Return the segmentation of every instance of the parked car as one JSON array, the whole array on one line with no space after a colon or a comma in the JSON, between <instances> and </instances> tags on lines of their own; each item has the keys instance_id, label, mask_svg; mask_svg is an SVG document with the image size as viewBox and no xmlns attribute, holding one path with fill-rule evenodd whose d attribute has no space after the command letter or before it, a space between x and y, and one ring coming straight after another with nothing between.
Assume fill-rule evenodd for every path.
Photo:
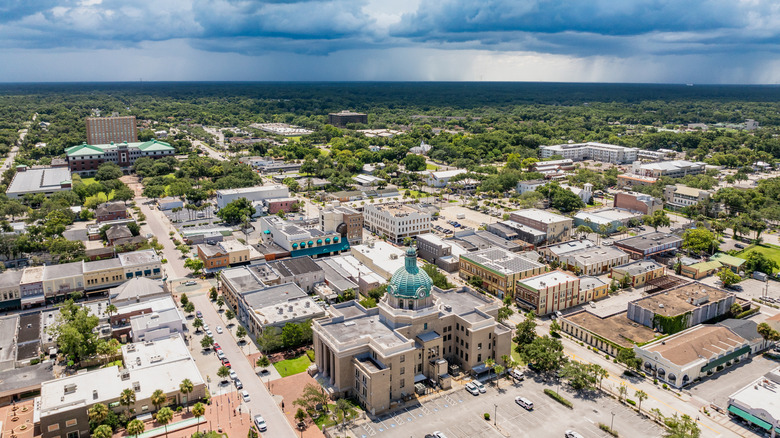
<instances>
[{"instance_id":1,"label":"parked car","mask_svg":"<svg viewBox=\"0 0 780 438\"><path fill-rule=\"evenodd\" d=\"M570 430L566 430L565 433L564 437L567 438L584 438L582 435L577 432Z\"/></svg>"},{"instance_id":2,"label":"parked car","mask_svg":"<svg viewBox=\"0 0 780 438\"><path fill-rule=\"evenodd\" d=\"M267 426L265 421L263 417L260 415L256 415L254 418L254 423L259 432L264 432L267 430Z\"/></svg>"},{"instance_id":3,"label":"parked car","mask_svg":"<svg viewBox=\"0 0 780 438\"><path fill-rule=\"evenodd\" d=\"M197 283L198 282L190 280L192 281L188 281L183 284L186 286L193 286L197 284Z\"/></svg>"},{"instance_id":4,"label":"parked car","mask_svg":"<svg viewBox=\"0 0 780 438\"><path fill-rule=\"evenodd\" d=\"M224 352L220 349L221 350L217 350L217 356L220 360L224 358L225 356Z\"/></svg>"},{"instance_id":5,"label":"parked car","mask_svg":"<svg viewBox=\"0 0 780 438\"><path fill-rule=\"evenodd\" d=\"M216 331L218 334L222 334L223 332L223 330L221 326L216 326Z\"/></svg>"},{"instance_id":6,"label":"parked car","mask_svg":"<svg viewBox=\"0 0 780 438\"><path fill-rule=\"evenodd\" d=\"M435 432L428 434L425 435L425 438L447 438L446 435L439 431L435 431Z\"/></svg>"},{"instance_id":7,"label":"parked car","mask_svg":"<svg viewBox=\"0 0 780 438\"><path fill-rule=\"evenodd\" d=\"M515 397L515 402L522 407L527 410L533 410L533 402L523 397L519 396Z\"/></svg>"},{"instance_id":8,"label":"parked car","mask_svg":"<svg viewBox=\"0 0 780 438\"><path fill-rule=\"evenodd\" d=\"M744 247L746 246L740 243L736 243L735 246L737 248L742 249L746 248Z\"/></svg>"},{"instance_id":9,"label":"parked car","mask_svg":"<svg viewBox=\"0 0 780 438\"><path fill-rule=\"evenodd\" d=\"M473 395L478 396L480 393L478 388L473 382L469 382L471 383L466 384L465 388L467 391Z\"/></svg>"},{"instance_id":10,"label":"parked car","mask_svg":"<svg viewBox=\"0 0 780 438\"><path fill-rule=\"evenodd\" d=\"M231 368L231 365L229 360L225 357L223 358L222 359L222 364L228 368Z\"/></svg>"},{"instance_id":11,"label":"parked car","mask_svg":"<svg viewBox=\"0 0 780 438\"><path fill-rule=\"evenodd\" d=\"M210 337L214 336L213 335L213 334L210 330L206 330L206 335Z\"/></svg>"},{"instance_id":12,"label":"parked car","mask_svg":"<svg viewBox=\"0 0 780 438\"><path fill-rule=\"evenodd\" d=\"M232 380L236 380L238 378L236 372L233 370L231 370L229 374L229 376Z\"/></svg>"},{"instance_id":13,"label":"parked car","mask_svg":"<svg viewBox=\"0 0 780 438\"><path fill-rule=\"evenodd\" d=\"M236 378L235 380L234 378L234 382L236 389L240 390L243 389L243 385L240 379Z\"/></svg>"},{"instance_id":14,"label":"parked car","mask_svg":"<svg viewBox=\"0 0 780 438\"><path fill-rule=\"evenodd\" d=\"M250 397L249 393L245 390L242 390L241 393L242 399L243 397L244 402L250 402Z\"/></svg>"},{"instance_id":15,"label":"parked car","mask_svg":"<svg viewBox=\"0 0 780 438\"><path fill-rule=\"evenodd\" d=\"M202 312L198 310L197 312L196 310L196 317L200 319L201 317L202 319Z\"/></svg>"},{"instance_id":16,"label":"parked car","mask_svg":"<svg viewBox=\"0 0 780 438\"><path fill-rule=\"evenodd\" d=\"M484 393L486 392L486 388L485 387L480 381L476 380L475 379L472 383L477 387L480 393Z\"/></svg>"},{"instance_id":17,"label":"parked car","mask_svg":"<svg viewBox=\"0 0 780 438\"><path fill-rule=\"evenodd\" d=\"M220 351L222 350L220 345L219 344L215 342L213 345L213 347L216 351Z\"/></svg>"},{"instance_id":18,"label":"parked car","mask_svg":"<svg viewBox=\"0 0 780 438\"><path fill-rule=\"evenodd\" d=\"M266 369L262 369L259 374L261 375L259 376L265 376L270 375L270 371Z\"/></svg>"},{"instance_id":19,"label":"parked car","mask_svg":"<svg viewBox=\"0 0 780 438\"><path fill-rule=\"evenodd\" d=\"M511 370L511 376L517 380L524 380L524 373L520 370L516 368Z\"/></svg>"},{"instance_id":20,"label":"parked car","mask_svg":"<svg viewBox=\"0 0 780 438\"><path fill-rule=\"evenodd\" d=\"M206 323L204 323L202 327L204 331L205 330L209 330L210 328L210 326Z\"/></svg>"}]
</instances>

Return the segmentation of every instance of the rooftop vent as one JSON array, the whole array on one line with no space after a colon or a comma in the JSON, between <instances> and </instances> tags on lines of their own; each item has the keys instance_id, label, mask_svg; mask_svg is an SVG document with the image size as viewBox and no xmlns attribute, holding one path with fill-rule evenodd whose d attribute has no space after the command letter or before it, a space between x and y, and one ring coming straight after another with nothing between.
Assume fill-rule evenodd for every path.
<instances>
[{"instance_id":1,"label":"rooftop vent","mask_svg":"<svg viewBox=\"0 0 780 438\"><path fill-rule=\"evenodd\" d=\"M120 375L121 380L124 381L129 379L130 375L128 371L123 371Z\"/></svg>"},{"instance_id":2,"label":"rooftop vent","mask_svg":"<svg viewBox=\"0 0 780 438\"><path fill-rule=\"evenodd\" d=\"M77 388L77 385L75 384L68 384L64 386L64 392L65 394L69 394L75 392Z\"/></svg>"},{"instance_id":3,"label":"rooftop vent","mask_svg":"<svg viewBox=\"0 0 780 438\"><path fill-rule=\"evenodd\" d=\"M160 355L155 355L150 358L150 361L153 363L159 362L163 360L163 357Z\"/></svg>"},{"instance_id":4,"label":"rooftop vent","mask_svg":"<svg viewBox=\"0 0 780 438\"><path fill-rule=\"evenodd\" d=\"M93 400L97 400L98 398L98 392L97 390L93 390Z\"/></svg>"}]
</instances>

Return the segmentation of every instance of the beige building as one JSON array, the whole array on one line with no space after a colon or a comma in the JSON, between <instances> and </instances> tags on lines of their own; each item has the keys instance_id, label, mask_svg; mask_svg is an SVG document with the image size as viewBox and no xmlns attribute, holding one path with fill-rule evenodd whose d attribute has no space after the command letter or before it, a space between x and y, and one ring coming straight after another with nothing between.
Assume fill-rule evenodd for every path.
<instances>
[{"instance_id":1,"label":"beige building","mask_svg":"<svg viewBox=\"0 0 780 438\"><path fill-rule=\"evenodd\" d=\"M388 288L388 292L376 308L366 309L354 301L334 305L331 310L334 316L313 321L315 357L320 375L334 394L355 397L366 410L374 415L393 409L397 403L415 391L415 383L428 379L436 381L445 389L450 387L449 365L458 365L462 370L477 375L489 372L483 362L489 358L500 361L502 356L511 353L511 331L494 320L501 303L466 288L444 291L434 287L428 275L417 266L415 249L410 248L407 252L404 267L395 272Z\"/></svg>"},{"instance_id":2,"label":"beige building","mask_svg":"<svg viewBox=\"0 0 780 438\"><path fill-rule=\"evenodd\" d=\"M337 231L352 245L358 245L362 243L363 223L363 213L349 207L340 205L339 202L335 202L319 209L320 221L320 229L324 232L332 232Z\"/></svg>"},{"instance_id":3,"label":"beige building","mask_svg":"<svg viewBox=\"0 0 780 438\"><path fill-rule=\"evenodd\" d=\"M631 287L643 287L648 281L665 275L665 267L650 259L646 260L639 260L629 264L612 268L611 278L621 283L626 276L628 279L626 280Z\"/></svg>"},{"instance_id":4,"label":"beige building","mask_svg":"<svg viewBox=\"0 0 780 438\"><path fill-rule=\"evenodd\" d=\"M554 243L568 241L570 238L573 225L573 219L565 216L538 209L532 208L517 211L510 213L510 219L521 224L546 233L548 243Z\"/></svg>"},{"instance_id":5,"label":"beige building","mask_svg":"<svg viewBox=\"0 0 780 438\"><path fill-rule=\"evenodd\" d=\"M506 296L514 297L517 280L540 274L546 272L546 266L521 254L510 252L503 249L494 247L472 253L462 254L459 259L459 276L467 281L476 276L482 279L482 287L502 299Z\"/></svg>"},{"instance_id":6,"label":"beige building","mask_svg":"<svg viewBox=\"0 0 780 438\"><path fill-rule=\"evenodd\" d=\"M596 247L569 252L561 255L560 260L561 265L574 272L586 275L599 275L610 271L610 268L628 263L631 260L628 254L616 248L607 246L601 247Z\"/></svg>"},{"instance_id":7,"label":"beige building","mask_svg":"<svg viewBox=\"0 0 780 438\"><path fill-rule=\"evenodd\" d=\"M392 204L375 205L371 204L365 206L364 211L364 218L365 226L368 230L381 236L385 236L389 239L396 243L403 242L404 238L429 233L431 230L431 214L417 209L410 205L396 203Z\"/></svg>"},{"instance_id":8,"label":"beige building","mask_svg":"<svg viewBox=\"0 0 780 438\"><path fill-rule=\"evenodd\" d=\"M538 315L544 315L569 308L586 302L586 292L580 289L580 279L576 276L561 270L557 270L524 279L518 281L515 295L515 299L518 305L534 312Z\"/></svg>"}]
</instances>

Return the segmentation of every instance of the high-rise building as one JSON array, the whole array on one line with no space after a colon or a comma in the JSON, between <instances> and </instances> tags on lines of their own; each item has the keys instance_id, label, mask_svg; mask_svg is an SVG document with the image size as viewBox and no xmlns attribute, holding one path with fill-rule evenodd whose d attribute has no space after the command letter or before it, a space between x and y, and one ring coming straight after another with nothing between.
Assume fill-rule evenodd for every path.
<instances>
[{"instance_id":1,"label":"high-rise building","mask_svg":"<svg viewBox=\"0 0 780 438\"><path fill-rule=\"evenodd\" d=\"M137 136L136 116L114 116L112 117L86 117L87 143L92 145L99 144L120 143L126 142L130 143L138 141Z\"/></svg>"},{"instance_id":2,"label":"high-rise building","mask_svg":"<svg viewBox=\"0 0 780 438\"><path fill-rule=\"evenodd\" d=\"M345 128L347 124L352 123L363 124L367 124L367 115L363 113L359 113L353 112L346 110L344 110L338 113L329 113L329 124L330 124L336 127Z\"/></svg>"}]
</instances>

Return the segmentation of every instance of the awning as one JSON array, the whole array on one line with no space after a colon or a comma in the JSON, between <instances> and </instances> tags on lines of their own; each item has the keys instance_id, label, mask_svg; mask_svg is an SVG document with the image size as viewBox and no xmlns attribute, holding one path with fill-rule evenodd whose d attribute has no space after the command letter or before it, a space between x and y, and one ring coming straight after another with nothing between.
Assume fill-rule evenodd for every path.
<instances>
[{"instance_id":1,"label":"awning","mask_svg":"<svg viewBox=\"0 0 780 438\"><path fill-rule=\"evenodd\" d=\"M766 430L771 430L772 426L771 424L742 410L734 405L730 405L728 408L728 411L756 425Z\"/></svg>"},{"instance_id":2,"label":"awning","mask_svg":"<svg viewBox=\"0 0 780 438\"><path fill-rule=\"evenodd\" d=\"M745 354L750 353L751 349L749 345L746 345L741 348L733 352L715 360L705 365L701 368L701 372L705 372L723 364Z\"/></svg>"},{"instance_id":3,"label":"awning","mask_svg":"<svg viewBox=\"0 0 780 438\"><path fill-rule=\"evenodd\" d=\"M477 374L481 374L485 372L489 371L489 369L484 363L480 363L480 364L472 368L472 373Z\"/></svg>"},{"instance_id":4,"label":"awning","mask_svg":"<svg viewBox=\"0 0 780 438\"><path fill-rule=\"evenodd\" d=\"M269 234L272 232L269 230L264 230L263 233L265 234Z\"/></svg>"},{"instance_id":5,"label":"awning","mask_svg":"<svg viewBox=\"0 0 780 438\"><path fill-rule=\"evenodd\" d=\"M414 379L414 383L417 383L426 380L427 378L425 375L421 374L417 374Z\"/></svg>"}]
</instances>

